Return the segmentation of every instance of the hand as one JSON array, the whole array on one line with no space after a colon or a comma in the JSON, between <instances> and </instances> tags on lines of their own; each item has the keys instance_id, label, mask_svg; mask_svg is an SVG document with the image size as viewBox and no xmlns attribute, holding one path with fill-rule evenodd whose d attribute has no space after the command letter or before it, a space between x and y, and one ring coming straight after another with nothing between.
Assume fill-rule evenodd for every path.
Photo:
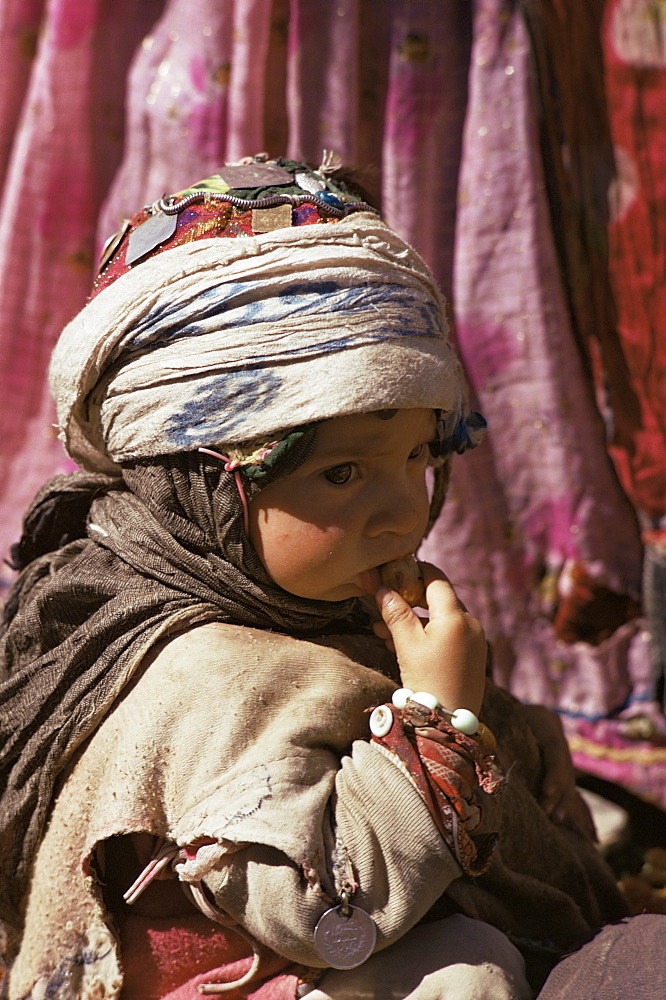
<instances>
[{"instance_id":1,"label":"hand","mask_svg":"<svg viewBox=\"0 0 666 1000\"><path fill-rule=\"evenodd\" d=\"M438 698L442 706L452 711L458 708L466 708L478 715L483 697L487 648L484 632L478 620L468 613L445 575L434 566L422 562L429 619L423 622L398 593L383 587L377 591L376 598L383 621L375 626L375 632L392 646L396 653L403 685L415 691L426 691Z\"/></svg>"},{"instance_id":2,"label":"hand","mask_svg":"<svg viewBox=\"0 0 666 1000\"><path fill-rule=\"evenodd\" d=\"M575 775L573 765L560 718L553 712L541 705L522 705L522 711L529 727L539 746L543 768L540 802L542 807L555 823L573 825L593 841L597 840L595 825L590 810L575 786Z\"/></svg>"}]
</instances>

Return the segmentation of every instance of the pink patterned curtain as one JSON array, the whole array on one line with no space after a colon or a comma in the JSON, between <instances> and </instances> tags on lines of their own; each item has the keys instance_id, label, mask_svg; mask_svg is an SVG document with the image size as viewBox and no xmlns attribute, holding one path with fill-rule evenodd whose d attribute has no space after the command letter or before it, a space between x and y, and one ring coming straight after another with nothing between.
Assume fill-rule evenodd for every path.
<instances>
[{"instance_id":1,"label":"pink patterned curtain","mask_svg":"<svg viewBox=\"0 0 666 1000\"><path fill-rule=\"evenodd\" d=\"M643 549L637 516L647 505L652 527L666 512L644 502L641 456L649 453L653 478L664 453L664 405L655 388L664 358L648 346L663 305L645 287L664 266L663 235L634 255L632 202L664 227L664 151L656 137L666 124L664 76L666 37L652 0L647 0L540 0L113 0L0 0L0 115L2 198L0 205L0 549L6 559L31 496L49 475L70 467L56 438L45 375L54 339L86 299L101 244L139 206L213 172L221 162L264 150L318 162L323 149L335 149L347 163L362 166L387 218L430 262L447 294L473 397L491 425L487 443L456 465L446 511L423 552L444 567L493 642L498 677L520 697L553 705L564 713L578 763L666 803L666 735L656 698L654 650L639 611ZM637 406L616 406L622 433L608 440L612 395L604 395L608 373L616 401L639 399ZM645 135L631 132L637 107L645 112ZM650 392L641 394L647 356ZM629 304L642 291L639 317ZM649 16L653 35L640 34Z\"/></svg>"}]
</instances>

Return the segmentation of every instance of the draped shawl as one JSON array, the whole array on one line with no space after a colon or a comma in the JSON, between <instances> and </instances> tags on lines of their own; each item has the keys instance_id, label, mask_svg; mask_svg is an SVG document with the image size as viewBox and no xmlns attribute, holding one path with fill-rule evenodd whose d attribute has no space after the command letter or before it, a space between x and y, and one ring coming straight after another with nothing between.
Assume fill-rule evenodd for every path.
<instances>
[{"instance_id":1,"label":"draped shawl","mask_svg":"<svg viewBox=\"0 0 666 1000\"><path fill-rule=\"evenodd\" d=\"M6 605L0 648L2 713L0 717L0 772L2 776L2 807L0 817L0 913L12 936L20 931L20 905L58 775L118 697L152 644L164 637L203 621L224 621L307 636L341 628L358 630L360 619L353 600L331 604L294 597L273 584L244 533L242 506L231 474L216 460L195 452L141 461L123 468L121 478L86 473L57 477L41 491L27 517L22 549L34 557L20 575ZM41 546L52 544L54 537L66 544L37 556Z\"/></svg>"}]
</instances>

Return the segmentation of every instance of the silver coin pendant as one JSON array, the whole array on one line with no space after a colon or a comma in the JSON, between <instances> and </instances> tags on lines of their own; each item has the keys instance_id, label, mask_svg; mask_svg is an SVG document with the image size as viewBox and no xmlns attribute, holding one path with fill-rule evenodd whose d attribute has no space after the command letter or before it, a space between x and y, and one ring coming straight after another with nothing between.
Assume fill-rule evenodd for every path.
<instances>
[{"instance_id":1,"label":"silver coin pendant","mask_svg":"<svg viewBox=\"0 0 666 1000\"><path fill-rule=\"evenodd\" d=\"M319 956L330 966L337 969L351 969L363 963L372 953L376 942L377 930L375 923L367 913L358 907L349 905L344 908L342 904L326 911L319 920L314 931L314 943Z\"/></svg>"}]
</instances>

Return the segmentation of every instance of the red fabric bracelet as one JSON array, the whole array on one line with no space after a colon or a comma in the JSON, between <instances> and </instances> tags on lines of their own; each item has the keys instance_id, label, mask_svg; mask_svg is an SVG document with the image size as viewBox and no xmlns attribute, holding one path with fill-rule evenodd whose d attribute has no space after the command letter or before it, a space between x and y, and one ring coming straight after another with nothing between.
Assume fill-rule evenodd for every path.
<instances>
[{"instance_id":1,"label":"red fabric bracelet","mask_svg":"<svg viewBox=\"0 0 666 1000\"><path fill-rule=\"evenodd\" d=\"M396 755L412 777L439 830L466 874L476 876L487 870L499 835L497 830L484 830L485 811L482 799L501 790L504 780L493 759L475 739L456 730L440 712L410 701L403 710L391 704L382 707L393 716L393 724L383 736L372 734L372 740Z\"/></svg>"}]
</instances>

